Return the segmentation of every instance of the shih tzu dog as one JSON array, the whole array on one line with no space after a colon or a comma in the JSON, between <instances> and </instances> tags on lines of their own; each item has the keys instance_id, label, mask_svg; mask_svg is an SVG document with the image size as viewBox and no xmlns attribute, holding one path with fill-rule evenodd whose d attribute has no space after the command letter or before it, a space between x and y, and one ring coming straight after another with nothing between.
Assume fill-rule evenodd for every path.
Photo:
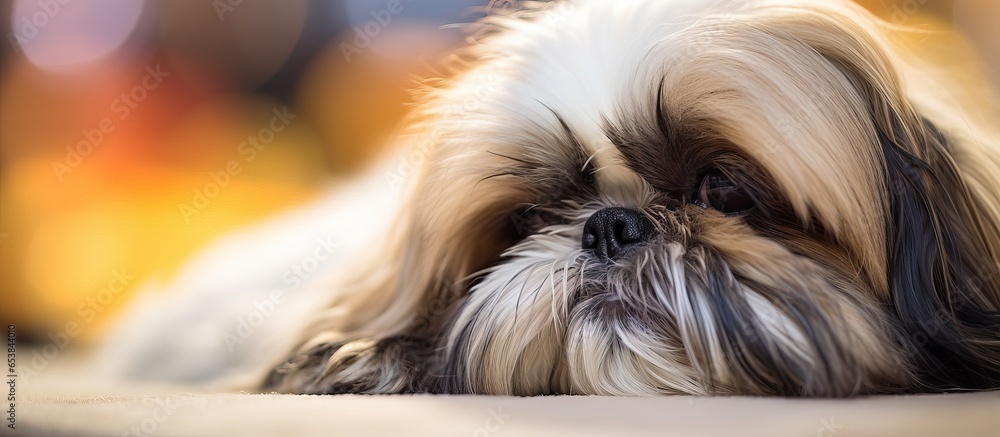
<instances>
[{"instance_id":1,"label":"shih tzu dog","mask_svg":"<svg viewBox=\"0 0 1000 437\"><path fill-rule=\"evenodd\" d=\"M202 276L218 275L227 256L234 279L209 286L174 284L193 297L201 287L220 291L157 307L159 316L143 316L108 347L120 371L204 381L232 369L255 375L258 389L300 393L414 393L659 395L663 394L822 396L998 388L1000 384L1000 126L990 90L973 90L942 66L930 65L900 46L894 34L902 31L848 1L561 0L549 3L532 2L488 16L477 24L454 79L430 87L412 118L405 138L421 164L404 178L408 181L392 216L344 205L343 195L257 232L276 236L295 231L302 242L324 229L366 237L314 275L293 275L295 291L249 306L233 302L274 294L272 285L252 283L262 265L242 265L231 258L261 259L281 244L256 248L246 240L195 263ZM256 311L263 316L246 336L232 328ZM225 327L193 320L224 312Z\"/></svg>"}]
</instances>

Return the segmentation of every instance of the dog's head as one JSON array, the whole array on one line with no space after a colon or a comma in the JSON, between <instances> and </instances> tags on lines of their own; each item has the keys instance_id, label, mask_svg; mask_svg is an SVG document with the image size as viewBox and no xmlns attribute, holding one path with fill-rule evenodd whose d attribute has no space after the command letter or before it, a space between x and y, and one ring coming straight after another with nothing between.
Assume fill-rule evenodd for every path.
<instances>
[{"instance_id":1,"label":"dog's head","mask_svg":"<svg viewBox=\"0 0 1000 437\"><path fill-rule=\"evenodd\" d=\"M575 393L634 395L655 393L837 395L912 387L993 386L1000 381L1000 347L997 342L998 268L997 136L963 117L961 102L928 97L886 39L887 27L857 6L843 2L689 1L602 1L557 2L488 19L468 57L471 69L429 96L414 127L414 140L427 155L391 253L380 260L397 277L368 310L357 312L351 329L383 335L402 332L431 338L442 349L434 383L442 390L516 394Z\"/></svg>"}]
</instances>

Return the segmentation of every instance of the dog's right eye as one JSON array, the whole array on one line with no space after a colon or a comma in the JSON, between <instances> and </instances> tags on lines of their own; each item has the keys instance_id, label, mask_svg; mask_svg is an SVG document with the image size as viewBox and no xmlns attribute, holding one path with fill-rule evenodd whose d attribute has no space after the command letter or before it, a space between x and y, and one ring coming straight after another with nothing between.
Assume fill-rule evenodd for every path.
<instances>
[{"instance_id":1,"label":"dog's right eye","mask_svg":"<svg viewBox=\"0 0 1000 437\"><path fill-rule=\"evenodd\" d=\"M699 185L695 203L703 207L715 209L727 215L738 215L748 212L755 207L755 201L746 191L721 171L715 170L704 175Z\"/></svg>"}]
</instances>

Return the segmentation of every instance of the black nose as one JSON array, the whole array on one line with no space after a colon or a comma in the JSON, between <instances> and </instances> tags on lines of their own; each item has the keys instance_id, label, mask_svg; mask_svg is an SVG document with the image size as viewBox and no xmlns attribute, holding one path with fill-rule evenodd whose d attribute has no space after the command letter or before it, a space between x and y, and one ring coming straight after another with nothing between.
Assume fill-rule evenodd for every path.
<instances>
[{"instance_id":1,"label":"black nose","mask_svg":"<svg viewBox=\"0 0 1000 437\"><path fill-rule=\"evenodd\" d=\"M641 213L631 209L619 207L608 207L600 210L593 214L587 221L585 225L582 240L582 249L587 250L592 250L603 259L614 259L624 253L628 248L648 240L654 234L654 225Z\"/></svg>"}]
</instances>

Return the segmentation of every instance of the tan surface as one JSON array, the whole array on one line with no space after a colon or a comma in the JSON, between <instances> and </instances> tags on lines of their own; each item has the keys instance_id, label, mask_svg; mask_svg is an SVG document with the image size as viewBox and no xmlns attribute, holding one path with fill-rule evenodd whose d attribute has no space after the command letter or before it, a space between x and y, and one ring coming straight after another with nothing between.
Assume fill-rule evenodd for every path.
<instances>
[{"instance_id":1,"label":"tan surface","mask_svg":"<svg viewBox=\"0 0 1000 437\"><path fill-rule=\"evenodd\" d=\"M945 395L880 397L845 400L812 400L760 398L702 398L680 397L638 398L576 397L569 396L524 398L473 396L310 396L242 394L192 394L191 390L149 386L129 386L112 390L92 382L85 386L69 386L51 379L21 394L18 406L18 434L153 435L441 435L470 436L539 435L709 435L732 436L976 436L1000 436L1000 392ZM0 435L10 435L6 427Z\"/></svg>"}]
</instances>

